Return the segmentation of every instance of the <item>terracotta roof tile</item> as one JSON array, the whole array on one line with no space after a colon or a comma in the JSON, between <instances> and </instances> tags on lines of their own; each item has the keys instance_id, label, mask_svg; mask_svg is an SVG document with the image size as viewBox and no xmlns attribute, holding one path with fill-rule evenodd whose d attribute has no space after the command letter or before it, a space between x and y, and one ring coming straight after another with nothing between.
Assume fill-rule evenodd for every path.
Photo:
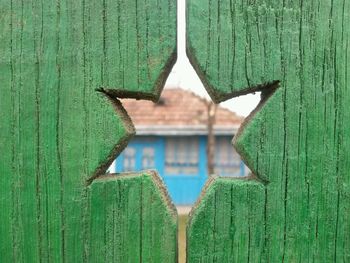
<instances>
[{"instance_id":1,"label":"terracotta roof tile","mask_svg":"<svg viewBox=\"0 0 350 263\"><path fill-rule=\"evenodd\" d=\"M207 116L207 107L205 103L207 100L202 98L190 91L178 88L172 88L170 89L164 89L158 103L143 100L125 99L121 100L123 105L127 111L133 122L136 126L141 125L187 125L189 126L206 124ZM244 118L227 109L219 106L217 110L216 121L215 125L222 126L229 126L238 125L242 122Z\"/></svg>"}]
</instances>

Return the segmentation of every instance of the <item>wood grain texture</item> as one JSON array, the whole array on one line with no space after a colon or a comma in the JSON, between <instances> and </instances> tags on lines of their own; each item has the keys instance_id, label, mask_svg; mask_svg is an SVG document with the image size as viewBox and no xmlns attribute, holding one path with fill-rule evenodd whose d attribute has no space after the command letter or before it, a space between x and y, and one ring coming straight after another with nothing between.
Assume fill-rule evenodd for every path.
<instances>
[{"instance_id":1,"label":"wood grain texture","mask_svg":"<svg viewBox=\"0 0 350 263\"><path fill-rule=\"evenodd\" d=\"M223 183L221 179L209 186L200 205L194 210L188 230L188 262L350 262L350 125L348 121L350 116L350 47L350 1L281 1L236 1L188 0L188 52L192 62L206 84L213 98L218 101L256 90L263 90L264 101L242 126L234 142L237 150L257 177L255 185L250 180L245 183L232 179ZM208 232L216 234L198 245L197 236L201 236L202 226L207 226ZM227 192L227 199L224 210L220 202L215 200ZM232 220L232 212L243 211L241 221ZM273 85L262 85L279 80L279 87L276 92ZM265 191L254 191L259 182ZM229 229L237 234L228 235L225 229ZM258 234L248 242L251 233ZM235 189L231 197L228 189ZM263 211L260 203L258 199L264 202Z\"/></svg>"},{"instance_id":2,"label":"wood grain texture","mask_svg":"<svg viewBox=\"0 0 350 263\"><path fill-rule=\"evenodd\" d=\"M89 188L90 204L90 209L92 216L90 219L90 242L89 261L94 262L177 262L177 213L175 208L170 202L163 183L158 175L153 172L146 172L141 174L134 174L111 176L95 180Z\"/></svg>"},{"instance_id":3,"label":"wood grain texture","mask_svg":"<svg viewBox=\"0 0 350 263\"><path fill-rule=\"evenodd\" d=\"M264 208L265 204L264 195L265 190L263 185L253 180L234 180L227 178L212 178L206 186L205 194L197 205L193 215L190 215L190 220L187 226L187 262L251 262L260 261L260 257L263 249L264 237L264 226L262 223L264 219Z\"/></svg>"},{"instance_id":4,"label":"wood grain texture","mask_svg":"<svg viewBox=\"0 0 350 263\"><path fill-rule=\"evenodd\" d=\"M90 214L88 208L88 179L100 175L124 147L134 131L132 124L117 100L108 95L96 92L99 87L117 88L121 92L153 98L157 97L170 62L174 60L176 7L173 1L108 1L70 1L66 0L50 1L16 1L0 0L0 148L2 152L0 159L0 244L1 262L87 262L90 250L89 227Z\"/></svg>"}]
</instances>

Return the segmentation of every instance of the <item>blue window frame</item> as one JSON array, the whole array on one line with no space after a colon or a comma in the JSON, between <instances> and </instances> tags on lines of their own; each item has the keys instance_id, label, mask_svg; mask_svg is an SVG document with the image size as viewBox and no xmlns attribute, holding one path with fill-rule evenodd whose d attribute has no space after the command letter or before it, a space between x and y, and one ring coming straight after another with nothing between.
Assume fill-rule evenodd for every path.
<instances>
[{"instance_id":1,"label":"blue window frame","mask_svg":"<svg viewBox=\"0 0 350 263\"><path fill-rule=\"evenodd\" d=\"M165 140L165 174L170 175L197 175L199 172L199 137L167 137Z\"/></svg>"},{"instance_id":2,"label":"blue window frame","mask_svg":"<svg viewBox=\"0 0 350 263\"><path fill-rule=\"evenodd\" d=\"M215 173L222 176L241 176L245 175L245 166L240 157L233 147L231 142L232 138L226 136L216 137L215 150Z\"/></svg>"},{"instance_id":3,"label":"blue window frame","mask_svg":"<svg viewBox=\"0 0 350 263\"><path fill-rule=\"evenodd\" d=\"M157 154L159 157L162 153L161 144L162 146L160 138L146 137L144 138L136 138L130 142L126 148L116 160L115 165L115 172L124 172L137 171L149 169L159 168L161 160L156 159Z\"/></svg>"},{"instance_id":4,"label":"blue window frame","mask_svg":"<svg viewBox=\"0 0 350 263\"><path fill-rule=\"evenodd\" d=\"M136 167L136 148L131 146L126 148L123 154L124 154L123 164L123 168L125 172L134 171L135 171Z\"/></svg>"},{"instance_id":5,"label":"blue window frame","mask_svg":"<svg viewBox=\"0 0 350 263\"><path fill-rule=\"evenodd\" d=\"M154 147L148 146L149 147L144 147L142 150L142 163L141 165L143 170L148 169L154 169L155 167L155 151Z\"/></svg>"}]
</instances>

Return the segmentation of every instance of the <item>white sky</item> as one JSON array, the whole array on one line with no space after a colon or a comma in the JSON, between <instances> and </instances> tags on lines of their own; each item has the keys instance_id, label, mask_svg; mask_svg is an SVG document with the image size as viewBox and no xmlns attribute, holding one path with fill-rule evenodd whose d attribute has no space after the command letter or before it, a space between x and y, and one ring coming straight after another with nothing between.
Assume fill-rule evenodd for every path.
<instances>
[{"instance_id":1,"label":"white sky","mask_svg":"<svg viewBox=\"0 0 350 263\"><path fill-rule=\"evenodd\" d=\"M186 29L185 0L178 0L178 37L177 35L178 41L178 57L177 61L170 74L167 80L165 88L170 87L180 87L185 89L189 89L194 92L202 96L209 98L209 97L203 85L200 80L195 71L192 67L186 55ZM255 95L251 94L232 99L221 103L221 105L233 111L242 116L246 116L255 108L258 103L260 99L260 93L256 93Z\"/></svg>"}]
</instances>

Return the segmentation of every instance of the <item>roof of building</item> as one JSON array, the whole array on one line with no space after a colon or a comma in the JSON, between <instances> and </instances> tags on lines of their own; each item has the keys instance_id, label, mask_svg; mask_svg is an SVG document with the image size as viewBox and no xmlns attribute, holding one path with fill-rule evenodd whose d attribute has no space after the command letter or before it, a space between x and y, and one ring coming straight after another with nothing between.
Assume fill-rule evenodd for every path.
<instances>
[{"instance_id":1,"label":"roof of building","mask_svg":"<svg viewBox=\"0 0 350 263\"><path fill-rule=\"evenodd\" d=\"M178 135L207 134L207 100L197 95L190 91L179 88L169 88L163 90L160 100L156 103L149 101L143 100L125 99L121 100L123 105L131 118L136 128L137 134L144 135ZM225 108L218 106L216 114L216 120L214 128L216 134L225 134L230 135L234 134L244 118Z\"/></svg>"}]
</instances>

